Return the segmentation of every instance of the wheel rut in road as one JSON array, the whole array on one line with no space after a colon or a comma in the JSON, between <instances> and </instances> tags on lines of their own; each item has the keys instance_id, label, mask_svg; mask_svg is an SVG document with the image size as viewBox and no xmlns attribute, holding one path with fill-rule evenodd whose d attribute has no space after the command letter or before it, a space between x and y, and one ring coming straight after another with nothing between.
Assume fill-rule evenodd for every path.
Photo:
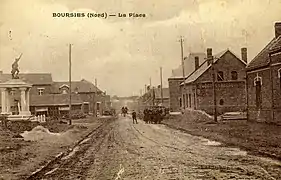
<instances>
[{"instance_id":1,"label":"wheel rut in road","mask_svg":"<svg viewBox=\"0 0 281 180\"><path fill-rule=\"evenodd\" d=\"M133 124L131 119L127 117L121 117L118 119L107 123L102 126L84 141L72 155L65 156L63 160L49 168L40 179L93 179L101 180L106 179L120 179L124 180L143 179L149 179L153 180L158 179L247 179L278 179L281 175L280 162L248 155L245 153L240 153L239 149L230 148L221 146L210 145L206 145L206 139L190 135L177 130L172 129L160 124L146 124L141 121L137 124Z\"/></svg>"}]
</instances>

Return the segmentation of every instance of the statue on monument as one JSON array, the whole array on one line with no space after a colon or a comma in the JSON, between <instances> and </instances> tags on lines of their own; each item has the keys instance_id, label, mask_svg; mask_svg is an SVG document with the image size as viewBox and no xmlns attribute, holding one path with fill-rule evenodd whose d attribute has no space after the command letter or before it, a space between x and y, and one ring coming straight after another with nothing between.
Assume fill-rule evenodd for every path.
<instances>
[{"instance_id":1,"label":"statue on monument","mask_svg":"<svg viewBox=\"0 0 281 180\"><path fill-rule=\"evenodd\" d=\"M17 58L15 58L15 62L12 64L12 72L11 70L12 75L12 79L19 79L18 75L19 73L18 63L22 55L22 52L21 55Z\"/></svg>"}]
</instances>

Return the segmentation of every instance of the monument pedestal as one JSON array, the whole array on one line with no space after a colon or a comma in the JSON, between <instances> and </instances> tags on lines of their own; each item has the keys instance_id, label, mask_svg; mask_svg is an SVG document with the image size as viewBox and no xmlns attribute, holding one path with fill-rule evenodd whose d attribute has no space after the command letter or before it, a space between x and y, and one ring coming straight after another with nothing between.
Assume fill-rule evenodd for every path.
<instances>
[{"instance_id":1,"label":"monument pedestal","mask_svg":"<svg viewBox=\"0 0 281 180\"><path fill-rule=\"evenodd\" d=\"M30 88L33 86L19 79L12 79L8 81L3 83L0 83L1 95L1 114L4 114L8 116L8 120L26 120L30 119L31 115L31 113L29 109L29 98ZM10 99L11 101L10 93L11 95L10 91L15 90L13 89L20 90L20 98L21 98L18 112L20 113L12 116L11 108L11 104Z\"/></svg>"}]
</instances>

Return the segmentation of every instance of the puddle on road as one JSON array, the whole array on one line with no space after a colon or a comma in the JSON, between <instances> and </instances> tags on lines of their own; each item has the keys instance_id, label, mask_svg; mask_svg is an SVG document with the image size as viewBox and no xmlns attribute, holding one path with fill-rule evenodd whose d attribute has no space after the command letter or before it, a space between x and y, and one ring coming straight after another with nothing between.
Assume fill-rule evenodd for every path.
<instances>
[{"instance_id":1,"label":"puddle on road","mask_svg":"<svg viewBox=\"0 0 281 180\"><path fill-rule=\"evenodd\" d=\"M85 139L81 142L78 144L80 145L85 143L91 139L92 138L89 138Z\"/></svg>"},{"instance_id":2,"label":"puddle on road","mask_svg":"<svg viewBox=\"0 0 281 180\"><path fill-rule=\"evenodd\" d=\"M208 139L202 138L200 137L201 142L202 140L203 145L210 146L220 146L221 144L221 143L216 141L212 141Z\"/></svg>"},{"instance_id":3,"label":"puddle on road","mask_svg":"<svg viewBox=\"0 0 281 180\"><path fill-rule=\"evenodd\" d=\"M238 156L246 156L247 154L247 152L245 151L243 151L238 148L228 148L224 151L225 155Z\"/></svg>"},{"instance_id":4,"label":"puddle on road","mask_svg":"<svg viewBox=\"0 0 281 180\"><path fill-rule=\"evenodd\" d=\"M224 149L223 154L231 156L246 156L247 154L247 152L245 151L243 151L238 148L232 148L224 147L225 151ZM201 139L203 143L203 145L210 146L220 146L222 143L216 141L212 141L207 139Z\"/></svg>"},{"instance_id":5,"label":"puddle on road","mask_svg":"<svg viewBox=\"0 0 281 180\"><path fill-rule=\"evenodd\" d=\"M79 146L76 147L69 153L70 154L62 158L62 160L64 160L68 159L74 155L79 149Z\"/></svg>"},{"instance_id":6,"label":"puddle on road","mask_svg":"<svg viewBox=\"0 0 281 180\"><path fill-rule=\"evenodd\" d=\"M219 142L207 140L202 144L209 146L218 146L222 144Z\"/></svg>"}]
</instances>

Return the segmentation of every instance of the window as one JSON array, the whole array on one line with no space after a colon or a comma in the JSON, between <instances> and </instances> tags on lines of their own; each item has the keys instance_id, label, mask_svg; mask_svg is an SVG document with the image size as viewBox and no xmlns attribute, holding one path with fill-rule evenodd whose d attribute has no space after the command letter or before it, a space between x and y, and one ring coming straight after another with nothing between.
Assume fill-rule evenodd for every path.
<instances>
[{"instance_id":1,"label":"window","mask_svg":"<svg viewBox=\"0 0 281 180\"><path fill-rule=\"evenodd\" d=\"M232 71L231 74L231 79L233 80L237 80L238 78L238 73L236 71Z\"/></svg>"},{"instance_id":2,"label":"window","mask_svg":"<svg viewBox=\"0 0 281 180\"><path fill-rule=\"evenodd\" d=\"M256 86L256 106L259 110L261 107L261 100L262 102L261 95L261 81L257 81L255 82Z\"/></svg>"},{"instance_id":3,"label":"window","mask_svg":"<svg viewBox=\"0 0 281 180\"><path fill-rule=\"evenodd\" d=\"M194 98L194 109L196 109L196 94L195 93L193 94Z\"/></svg>"},{"instance_id":4,"label":"window","mask_svg":"<svg viewBox=\"0 0 281 180\"><path fill-rule=\"evenodd\" d=\"M11 96L14 96L15 94L15 90L11 90L10 92Z\"/></svg>"},{"instance_id":5,"label":"window","mask_svg":"<svg viewBox=\"0 0 281 180\"><path fill-rule=\"evenodd\" d=\"M181 107L185 108L186 104L185 97L186 99L185 94L183 94L183 106Z\"/></svg>"},{"instance_id":6,"label":"window","mask_svg":"<svg viewBox=\"0 0 281 180\"><path fill-rule=\"evenodd\" d=\"M181 108L182 106L182 98L179 98L179 104Z\"/></svg>"},{"instance_id":7,"label":"window","mask_svg":"<svg viewBox=\"0 0 281 180\"><path fill-rule=\"evenodd\" d=\"M62 94L67 94L67 90L65 89L63 89Z\"/></svg>"},{"instance_id":8,"label":"window","mask_svg":"<svg viewBox=\"0 0 281 180\"><path fill-rule=\"evenodd\" d=\"M257 76L254 80L254 85L256 88L256 108L259 109L261 108L262 98L261 94L262 78L257 75Z\"/></svg>"},{"instance_id":9,"label":"window","mask_svg":"<svg viewBox=\"0 0 281 180\"><path fill-rule=\"evenodd\" d=\"M278 75L280 87L280 91L281 89L281 67L278 71Z\"/></svg>"},{"instance_id":10,"label":"window","mask_svg":"<svg viewBox=\"0 0 281 180\"><path fill-rule=\"evenodd\" d=\"M189 102L191 108L191 94L189 94Z\"/></svg>"},{"instance_id":11,"label":"window","mask_svg":"<svg viewBox=\"0 0 281 180\"><path fill-rule=\"evenodd\" d=\"M75 88L75 93L78 94L78 87Z\"/></svg>"},{"instance_id":12,"label":"window","mask_svg":"<svg viewBox=\"0 0 281 180\"><path fill-rule=\"evenodd\" d=\"M38 95L43 95L44 89L45 88L38 88Z\"/></svg>"},{"instance_id":13,"label":"window","mask_svg":"<svg viewBox=\"0 0 281 180\"><path fill-rule=\"evenodd\" d=\"M188 94L185 95L186 99L185 101L187 105L187 107L189 107L188 100Z\"/></svg>"},{"instance_id":14,"label":"window","mask_svg":"<svg viewBox=\"0 0 281 180\"><path fill-rule=\"evenodd\" d=\"M222 71L219 71L217 74L217 81L223 81L224 80L224 76Z\"/></svg>"},{"instance_id":15,"label":"window","mask_svg":"<svg viewBox=\"0 0 281 180\"><path fill-rule=\"evenodd\" d=\"M222 99L220 99L219 104L222 105L224 104L224 100Z\"/></svg>"}]
</instances>

